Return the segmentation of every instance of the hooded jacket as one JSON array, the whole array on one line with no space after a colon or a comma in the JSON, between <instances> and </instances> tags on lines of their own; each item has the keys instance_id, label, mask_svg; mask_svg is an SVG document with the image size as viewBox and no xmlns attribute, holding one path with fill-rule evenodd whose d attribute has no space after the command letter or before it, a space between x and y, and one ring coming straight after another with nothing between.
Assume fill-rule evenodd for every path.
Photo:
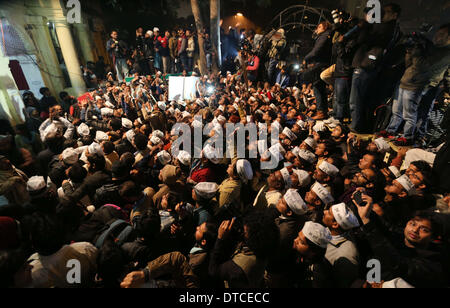
<instances>
[{"instance_id":1,"label":"hooded jacket","mask_svg":"<svg viewBox=\"0 0 450 308\"><path fill-rule=\"evenodd\" d=\"M162 184L159 185L160 188L153 197L153 201L155 206L159 206L161 202L162 197L168 193L171 192L178 194L185 200L190 198L189 192L185 184L179 179L180 175L180 168L172 165L167 165L162 169L161 169L160 173L162 177Z\"/></svg>"}]
</instances>

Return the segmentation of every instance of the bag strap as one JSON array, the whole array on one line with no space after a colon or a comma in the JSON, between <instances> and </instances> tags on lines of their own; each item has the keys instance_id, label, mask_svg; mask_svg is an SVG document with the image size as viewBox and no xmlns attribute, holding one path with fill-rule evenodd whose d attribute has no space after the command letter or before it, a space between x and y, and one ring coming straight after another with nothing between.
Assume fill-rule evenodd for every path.
<instances>
[{"instance_id":1,"label":"bag strap","mask_svg":"<svg viewBox=\"0 0 450 308\"><path fill-rule=\"evenodd\" d=\"M97 248L101 248L105 240L109 235L112 232L121 225L123 224L127 224L127 222L121 219L118 219L111 224L110 224L109 228L104 231L97 240L95 245Z\"/></svg>"},{"instance_id":2,"label":"bag strap","mask_svg":"<svg viewBox=\"0 0 450 308\"><path fill-rule=\"evenodd\" d=\"M133 228L131 225L127 225L121 232L116 239L117 240L117 244L120 246L126 241L130 233L132 232Z\"/></svg>"},{"instance_id":3,"label":"bag strap","mask_svg":"<svg viewBox=\"0 0 450 308\"><path fill-rule=\"evenodd\" d=\"M104 206L110 207L114 208L119 211L123 211L122 210L119 206L112 204L105 204Z\"/></svg>"}]
</instances>

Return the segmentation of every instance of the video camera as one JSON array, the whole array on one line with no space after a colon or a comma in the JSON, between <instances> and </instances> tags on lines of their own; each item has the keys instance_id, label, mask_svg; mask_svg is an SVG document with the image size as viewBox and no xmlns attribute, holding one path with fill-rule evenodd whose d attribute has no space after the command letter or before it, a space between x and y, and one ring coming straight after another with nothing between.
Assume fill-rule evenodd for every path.
<instances>
[{"instance_id":1,"label":"video camera","mask_svg":"<svg viewBox=\"0 0 450 308\"><path fill-rule=\"evenodd\" d=\"M351 19L351 15L343 10L336 9L331 12L334 24L339 24L347 22Z\"/></svg>"},{"instance_id":2,"label":"video camera","mask_svg":"<svg viewBox=\"0 0 450 308\"><path fill-rule=\"evenodd\" d=\"M247 52L251 52L253 48L253 47L249 41L244 37L245 38L241 38L240 43L240 49Z\"/></svg>"},{"instance_id":3,"label":"video camera","mask_svg":"<svg viewBox=\"0 0 450 308\"><path fill-rule=\"evenodd\" d=\"M400 42L400 44L404 45L407 50L411 50L415 49L421 51L421 52L425 52L430 49L431 45L432 47L432 43L426 36L426 34L432 31L433 27L432 25L425 23L423 23L420 28L418 32L413 32L410 34L405 36Z\"/></svg>"},{"instance_id":4,"label":"video camera","mask_svg":"<svg viewBox=\"0 0 450 308\"><path fill-rule=\"evenodd\" d=\"M344 38L347 38L351 36L359 30L358 23L358 18L356 18L352 17L349 13L342 10L337 9L332 11L332 16L334 24L333 25L333 30L340 33L340 34L344 35Z\"/></svg>"}]
</instances>

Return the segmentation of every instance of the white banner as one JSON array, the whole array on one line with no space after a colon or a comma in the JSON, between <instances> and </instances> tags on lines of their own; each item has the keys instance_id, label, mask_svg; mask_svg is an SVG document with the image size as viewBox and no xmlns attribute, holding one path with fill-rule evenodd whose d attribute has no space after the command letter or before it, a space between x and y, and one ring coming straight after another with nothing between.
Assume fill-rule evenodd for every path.
<instances>
[{"instance_id":1,"label":"white banner","mask_svg":"<svg viewBox=\"0 0 450 308\"><path fill-rule=\"evenodd\" d=\"M176 101L181 100L194 99L196 98L197 84L200 78L198 77L187 77L173 76L169 76L169 90L168 94L169 96L169 100L174 100Z\"/></svg>"}]
</instances>

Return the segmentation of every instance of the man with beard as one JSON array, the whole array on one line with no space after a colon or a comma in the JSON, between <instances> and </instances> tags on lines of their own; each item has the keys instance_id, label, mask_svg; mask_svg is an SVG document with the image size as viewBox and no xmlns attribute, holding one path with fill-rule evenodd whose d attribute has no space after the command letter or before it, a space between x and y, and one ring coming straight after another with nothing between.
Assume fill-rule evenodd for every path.
<instances>
[{"instance_id":1,"label":"man with beard","mask_svg":"<svg viewBox=\"0 0 450 308\"><path fill-rule=\"evenodd\" d=\"M319 222L322 220L323 210L325 206L334 202L334 199L328 189L319 183L317 182L311 186L311 190L307 192L305 196L305 201L308 207L308 210L306 214L307 219L315 222Z\"/></svg>"},{"instance_id":2,"label":"man with beard","mask_svg":"<svg viewBox=\"0 0 450 308\"><path fill-rule=\"evenodd\" d=\"M313 177L317 182L321 183L324 187L328 187L330 190L334 198L337 198L340 194L340 193L336 187L335 188L334 181L335 177L339 174L339 170L337 167L332 164L327 162L328 161L323 160L316 168L314 172Z\"/></svg>"},{"instance_id":3,"label":"man with beard","mask_svg":"<svg viewBox=\"0 0 450 308\"><path fill-rule=\"evenodd\" d=\"M347 204L351 202L351 198L355 190L360 187L365 189L366 193L370 196L374 195L375 190L376 172L372 169L368 168L360 171L355 174L351 180L351 181L343 195L340 197L340 201Z\"/></svg>"}]
</instances>

